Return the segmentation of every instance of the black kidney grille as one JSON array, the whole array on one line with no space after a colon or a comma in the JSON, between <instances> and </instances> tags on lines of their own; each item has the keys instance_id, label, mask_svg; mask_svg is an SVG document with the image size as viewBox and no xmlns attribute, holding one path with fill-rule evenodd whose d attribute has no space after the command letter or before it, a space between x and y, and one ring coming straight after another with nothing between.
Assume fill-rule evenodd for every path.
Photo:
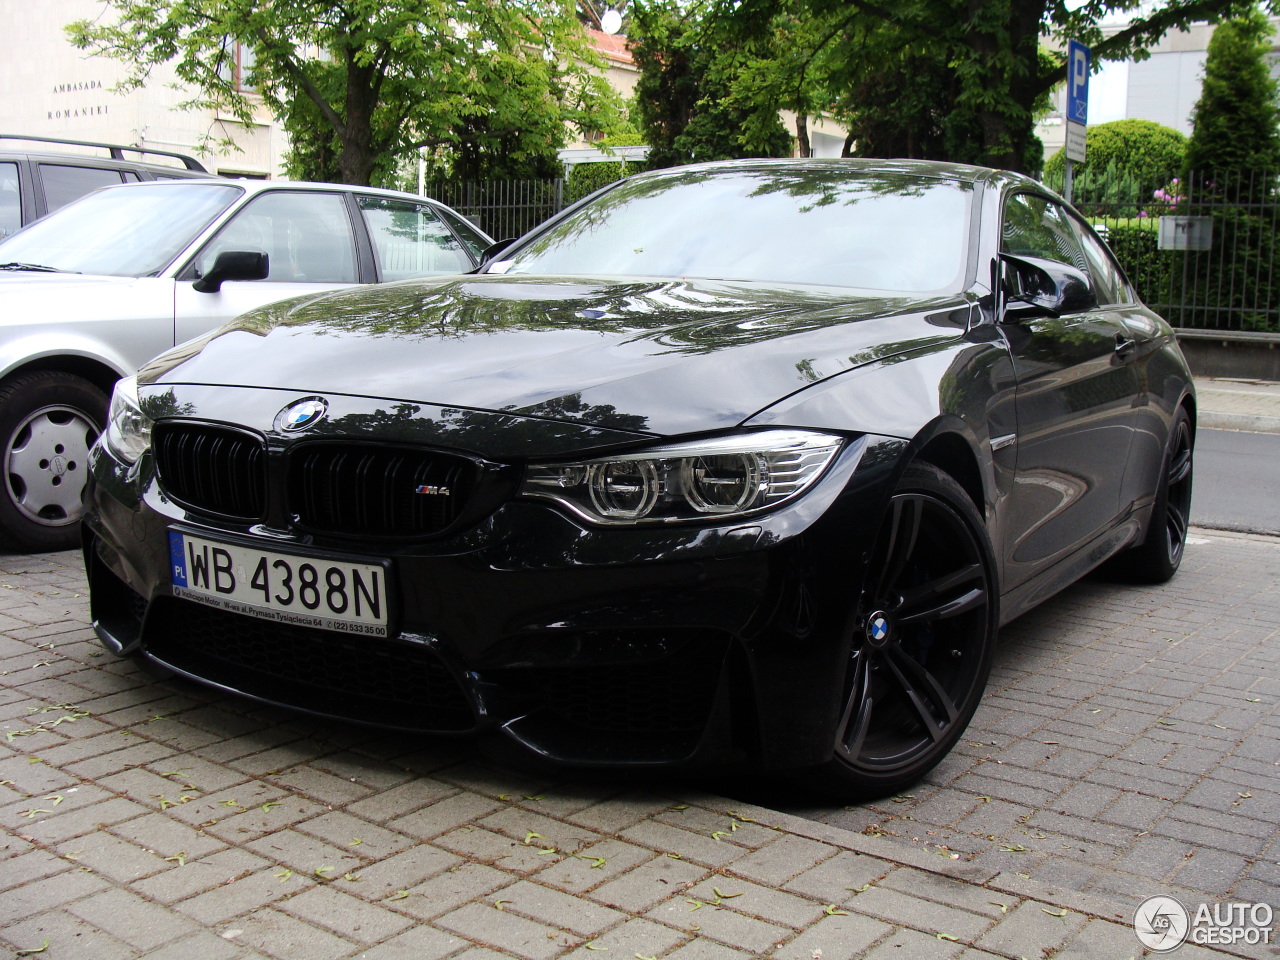
<instances>
[{"instance_id":1,"label":"black kidney grille","mask_svg":"<svg viewBox=\"0 0 1280 960\"><path fill-rule=\"evenodd\" d=\"M310 530L362 536L408 536L430 534L445 529L457 518L475 482L476 467L468 460L437 452L341 443L321 442L302 446L290 453L287 485L288 507L300 527Z\"/></svg>"},{"instance_id":2,"label":"black kidney grille","mask_svg":"<svg viewBox=\"0 0 1280 960\"><path fill-rule=\"evenodd\" d=\"M206 424L160 421L153 430L153 450L161 489L174 500L191 508L233 518L252 521L262 519L266 509L266 466L265 443L262 439L232 429Z\"/></svg>"}]
</instances>

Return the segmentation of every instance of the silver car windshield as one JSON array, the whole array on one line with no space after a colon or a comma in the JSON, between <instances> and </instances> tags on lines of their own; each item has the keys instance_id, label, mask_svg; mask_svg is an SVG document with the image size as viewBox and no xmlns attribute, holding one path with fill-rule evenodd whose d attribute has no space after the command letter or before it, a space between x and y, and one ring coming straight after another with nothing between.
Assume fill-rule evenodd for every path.
<instances>
[{"instance_id":1,"label":"silver car windshield","mask_svg":"<svg viewBox=\"0 0 1280 960\"><path fill-rule=\"evenodd\" d=\"M627 182L596 199L488 271L539 275L682 277L846 286L899 293L944 293L961 289L966 267L972 187L968 183L889 172L857 172L830 165L816 165L809 171L763 167L753 170L692 170Z\"/></svg>"},{"instance_id":2,"label":"silver car windshield","mask_svg":"<svg viewBox=\"0 0 1280 960\"><path fill-rule=\"evenodd\" d=\"M63 272L128 277L151 276L162 270L244 191L234 184L170 182L99 190L37 221L0 244L0 262L37 265Z\"/></svg>"}]
</instances>

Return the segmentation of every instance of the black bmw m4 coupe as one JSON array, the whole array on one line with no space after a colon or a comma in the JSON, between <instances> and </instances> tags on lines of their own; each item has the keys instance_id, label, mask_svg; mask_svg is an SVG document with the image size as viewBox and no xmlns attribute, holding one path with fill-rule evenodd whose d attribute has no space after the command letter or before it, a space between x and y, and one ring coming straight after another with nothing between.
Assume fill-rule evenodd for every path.
<instances>
[{"instance_id":1,"label":"black bmw m4 coupe","mask_svg":"<svg viewBox=\"0 0 1280 960\"><path fill-rule=\"evenodd\" d=\"M1005 172L925 161L732 161L643 173L610 186L497 252L473 273L281 301L159 357L116 388L107 428L92 453L83 533L95 631L109 650L260 701L403 730L498 737L568 766L773 770L825 792L867 798L909 785L948 754L981 700L999 627L1097 567L1148 584L1170 579L1182 558L1190 503L1195 412L1193 383L1170 326L1148 309L1087 221L1035 181Z\"/></svg>"}]
</instances>

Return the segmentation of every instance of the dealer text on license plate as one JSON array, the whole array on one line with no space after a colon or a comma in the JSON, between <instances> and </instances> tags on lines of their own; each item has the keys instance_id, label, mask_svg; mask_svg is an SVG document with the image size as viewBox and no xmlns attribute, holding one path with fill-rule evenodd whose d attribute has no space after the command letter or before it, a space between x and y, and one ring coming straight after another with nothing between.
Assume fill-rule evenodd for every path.
<instances>
[{"instance_id":1,"label":"dealer text on license plate","mask_svg":"<svg viewBox=\"0 0 1280 960\"><path fill-rule=\"evenodd\" d=\"M213 541L170 530L170 576L174 595L218 608L290 624L375 636L387 636L388 608L385 567L342 560L310 558Z\"/></svg>"}]
</instances>

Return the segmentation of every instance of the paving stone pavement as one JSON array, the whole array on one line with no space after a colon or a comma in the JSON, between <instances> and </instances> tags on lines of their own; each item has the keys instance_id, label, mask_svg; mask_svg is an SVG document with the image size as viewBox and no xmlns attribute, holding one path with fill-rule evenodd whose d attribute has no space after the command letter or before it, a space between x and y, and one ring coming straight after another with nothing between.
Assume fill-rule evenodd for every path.
<instances>
[{"instance_id":1,"label":"paving stone pavement","mask_svg":"<svg viewBox=\"0 0 1280 960\"><path fill-rule=\"evenodd\" d=\"M1182 567L1175 580L1159 588L1138 588L1088 580L1069 589L1004 629L986 695L961 744L922 783L892 800L843 809L799 808L792 811L846 829L880 836L891 847L929 850L985 869L1018 873L1059 886L1128 901L1163 892L1189 903L1225 901L1265 902L1280 912L1280 598L1280 539L1193 529Z\"/></svg>"},{"instance_id":2,"label":"paving stone pavement","mask_svg":"<svg viewBox=\"0 0 1280 960\"><path fill-rule=\"evenodd\" d=\"M0 943L14 955L54 960L233 960L634 958L816 960L961 958L1118 960L1145 955L1129 924L1136 903L1155 892L1265 900L1277 905L1278 602L1268 591L1280 572L1280 541L1197 531L1182 574L1167 588L1137 591L1088 582L1006 629L988 698L962 748L902 802L838 811L836 826L712 795L673 780L637 787L588 777L547 782L484 764L466 742L427 741L306 719L175 680L160 681L101 650L88 627L84 580L76 554L0 558ZM1187 944L1178 960L1215 956L1275 957L1273 949L1243 946L1228 952Z\"/></svg>"}]
</instances>

